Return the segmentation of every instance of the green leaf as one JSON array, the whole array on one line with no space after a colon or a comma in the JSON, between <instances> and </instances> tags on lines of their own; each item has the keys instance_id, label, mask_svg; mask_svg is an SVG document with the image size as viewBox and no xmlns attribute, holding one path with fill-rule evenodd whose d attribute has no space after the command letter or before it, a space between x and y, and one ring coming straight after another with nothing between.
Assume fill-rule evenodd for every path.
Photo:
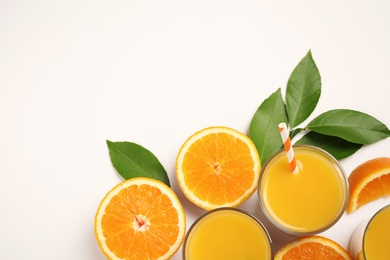
<instances>
[{"instance_id":1,"label":"green leaf","mask_svg":"<svg viewBox=\"0 0 390 260\"><path fill-rule=\"evenodd\" d=\"M367 114L357 111L345 109L336 109L325 112L314 119L307 125L307 128L313 131L327 135L339 137L353 143L364 144L371 144L390 136L390 131L384 124L375 118Z\"/></svg>"},{"instance_id":2,"label":"green leaf","mask_svg":"<svg viewBox=\"0 0 390 260\"><path fill-rule=\"evenodd\" d=\"M117 171L124 179L128 179L136 177L146 177L153 178L159 180L163 182L169 186L170 184L169 179L167 173L162 165L153 153L141 146L137 144L130 142L112 142L108 140L106 142L108 147L111 160L114 167Z\"/></svg>"},{"instance_id":3,"label":"green leaf","mask_svg":"<svg viewBox=\"0 0 390 260\"><path fill-rule=\"evenodd\" d=\"M360 144L349 142L341 138L333 136L329 136L314 132L310 131L297 141L295 144L302 144L315 146L321 148L325 150L332 155L338 160L345 158L353 154L361 148L363 144Z\"/></svg>"},{"instance_id":4,"label":"green leaf","mask_svg":"<svg viewBox=\"0 0 390 260\"><path fill-rule=\"evenodd\" d=\"M319 100L321 93L321 76L312 56L311 51L309 51L305 57L298 64L293 71L288 81L286 89L286 107L290 125L291 128L293 128L301 123L308 118L315 108Z\"/></svg>"},{"instance_id":5,"label":"green leaf","mask_svg":"<svg viewBox=\"0 0 390 260\"><path fill-rule=\"evenodd\" d=\"M284 103L282 97L280 88L263 101L255 113L250 125L249 136L254 143L259 153L261 159L261 163L263 166L270 156L271 156L282 147L283 143L280 134L278 126L280 122L287 122L287 116Z\"/></svg>"}]
</instances>

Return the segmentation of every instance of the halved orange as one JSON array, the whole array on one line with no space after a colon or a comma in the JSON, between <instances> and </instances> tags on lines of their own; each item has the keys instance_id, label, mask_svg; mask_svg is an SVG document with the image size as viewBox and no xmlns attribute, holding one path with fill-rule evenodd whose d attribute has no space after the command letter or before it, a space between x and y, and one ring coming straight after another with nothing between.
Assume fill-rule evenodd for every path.
<instances>
[{"instance_id":1,"label":"halved orange","mask_svg":"<svg viewBox=\"0 0 390 260\"><path fill-rule=\"evenodd\" d=\"M244 134L236 130L227 127L219 126L213 126L201 130L190 136L182 146L177 157L176 168L176 172L179 185L187 198L192 202L202 208L209 210L220 207L235 207L241 204L249 198L254 192L257 186L261 166L260 163L260 158L253 142Z\"/></svg>"},{"instance_id":2,"label":"halved orange","mask_svg":"<svg viewBox=\"0 0 390 260\"><path fill-rule=\"evenodd\" d=\"M154 179L141 177L126 180L116 186L104 197L99 206L95 218L94 229L96 238L101 249L108 259L169 259L179 248L182 244L186 228L186 221L182 205L173 191L163 183Z\"/></svg>"},{"instance_id":3,"label":"halved orange","mask_svg":"<svg viewBox=\"0 0 390 260\"><path fill-rule=\"evenodd\" d=\"M348 179L350 190L349 202L346 209L348 213L353 212L363 205L380 198L386 196L390 195L390 158L386 157L379 157L367 161L357 166L351 173Z\"/></svg>"},{"instance_id":4,"label":"halved orange","mask_svg":"<svg viewBox=\"0 0 390 260\"><path fill-rule=\"evenodd\" d=\"M287 244L277 251L275 255L274 260L290 260L305 259L328 260L352 260L352 258L348 252L340 245L336 242L328 238L321 236L315 235L317 236L308 236L299 238Z\"/></svg>"}]
</instances>

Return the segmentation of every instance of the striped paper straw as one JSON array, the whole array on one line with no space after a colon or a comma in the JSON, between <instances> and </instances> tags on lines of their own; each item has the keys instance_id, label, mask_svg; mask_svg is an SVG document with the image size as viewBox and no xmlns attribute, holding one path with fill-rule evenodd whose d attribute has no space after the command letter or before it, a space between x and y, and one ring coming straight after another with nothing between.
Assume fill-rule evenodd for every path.
<instances>
[{"instance_id":1,"label":"striped paper straw","mask_svg":"<svg viewBox=\"0 0 390 260\"><path fill-rule=\"evenodd\" d=\"M279 129L283 142L285 151L286 151L287 156L291 171L294 173L297 173L298 169L294 153L289 135L289 132L285 123L284 122L279 124Z\"/></svg>"}]
</instances>

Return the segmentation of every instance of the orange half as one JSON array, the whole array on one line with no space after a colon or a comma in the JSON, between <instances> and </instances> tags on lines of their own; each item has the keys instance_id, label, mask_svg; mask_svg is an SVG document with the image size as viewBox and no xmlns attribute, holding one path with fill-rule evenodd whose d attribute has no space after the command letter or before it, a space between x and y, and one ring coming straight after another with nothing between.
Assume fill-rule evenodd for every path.
<instances>
[{"instance_id":1,"label":"orange half","mask_svg":"<svg viewBox=\"0 0 390 260\"><path fill-rule=\"evenodd\" d=\"M101 249L108 259L169 259L178 250L182 243L185 233L186 225L184 212L181 204L173 191L163 183L153 179L140 177L142 178L133 178L125 181L116 186L104 197L99 206L95 218L94 228L96 238Z\"/></svg>"},{"instance_id":2,"label":"orange half","mask_svg":"<svg viewBox=\"0 0 390 260\"><path fill-rule=\"evenodd\" d=\"M352 260L352 258L348 252L340 245L336 242L328 238L320 236L308 236L299 238L287 244L279 250L275 255L274 260L290 260L305 259L328 260Z\"/></svg>"},{"instance_id":3,"label":"orange half","mask_svg":"<svg viewBox=\"0 0 390 260\"><path fill-rule=\"evenodd\" d=\"M242 133L227 127L209 127L197 132L188 138L179 151L176 164L176 172L179 185L186 197L195 204L207 210L225 206L235 207L239 205L249 198L254 192L257 186L258 179L260 172L260 158L254 144L249 137Z\"/></svg>"}]
</instances>

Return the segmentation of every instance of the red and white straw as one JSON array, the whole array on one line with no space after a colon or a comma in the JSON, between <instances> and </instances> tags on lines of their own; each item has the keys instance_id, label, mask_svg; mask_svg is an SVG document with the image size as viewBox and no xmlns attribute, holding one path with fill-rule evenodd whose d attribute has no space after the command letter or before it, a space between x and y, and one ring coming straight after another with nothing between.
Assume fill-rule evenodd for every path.
<instances>
[{"instance_id":1,"label":"red and white straw","mask_svg":"<svg viewBox=\"0 0 390 260\"><path fill-rule=\"evenodd\" d=\"M285 151L286 151L287 156L291 171L294 173L297 173L298 169L298 168L295 157L291 142L289 135L289 132L287 128L286 123L280 123L279 125L279 129L283 142Z\"/></svg>"}]
</instances>

